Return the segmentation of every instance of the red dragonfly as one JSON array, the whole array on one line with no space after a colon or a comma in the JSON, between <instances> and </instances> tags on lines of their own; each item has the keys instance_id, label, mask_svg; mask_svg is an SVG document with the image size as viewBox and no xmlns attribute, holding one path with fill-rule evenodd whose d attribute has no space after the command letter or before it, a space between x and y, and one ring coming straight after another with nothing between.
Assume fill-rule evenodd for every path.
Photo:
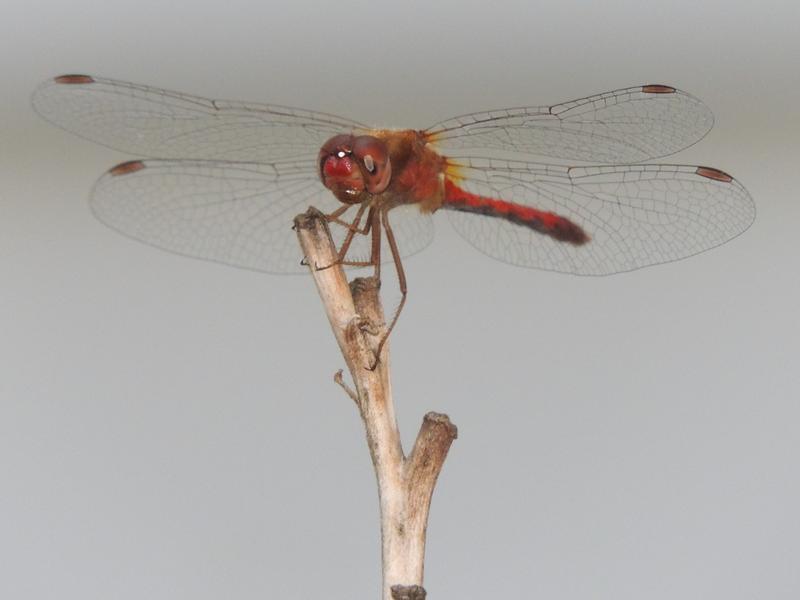
<instances>
[{"instance_id":1,"label":"red dragonfly","mask_svg":"<svg viewBox=\"0 0 800 600\"><path fill-rule=\"evenodd\" d=\"M456 230L480 251L511 264L583 275L605 275L681 259L724 243L746 230L755 218L755 207L746 189L723 170L701 166L640 163L674 153L699 141L714 124L710 110L693 96L666 85L646 85L617 90L551 106L511 108L470 114L443 121L423 130L380 130L328 114L274 105L216 100L86 75L62 75L40 85L33 95L33 107L43 118L67 130L111 148L150 158L117 164L97 181L90 200L93 212L103 222L126 235L173 252L276 274L305 271L291 225L292 217L311 203L327 214L344 265L381 267L381 256L392 258L397 268L403 304L407 287L400 257L420 251L433 239L430 214L444 208ZM549 157L557 161L538 162L536 157Z\"/></svg>"}]
</instances>

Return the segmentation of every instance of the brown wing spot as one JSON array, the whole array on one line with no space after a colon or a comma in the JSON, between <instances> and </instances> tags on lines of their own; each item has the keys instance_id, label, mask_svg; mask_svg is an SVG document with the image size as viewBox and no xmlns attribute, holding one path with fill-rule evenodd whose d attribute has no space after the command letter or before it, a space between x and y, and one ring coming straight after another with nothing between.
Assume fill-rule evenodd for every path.
<instances>
[{"instance_id":1,"label":"brown wing spot","mask_svg":"<svg viewBox=\"0 0 800 600\"><path fill-rule=\"evenodd\" d=\"M144 162L140 160L133 160L131 161L123 162L110 169L108 173L112 176L118 176L125 175L136 172L145 168Z\"/></svg>"},{"instance_id":2,"label":"brown wing spot","mask_svg":"<svg viewBox=\"0 0 800 600\"><path fill-rule=\"evenodd\" d=\"M86 75L72 74L67 75L62 75L54 78L55 83L62 84L90 84L96 81L90 76Z\"/></svg>"},{"instance_id":3,"label":"brown wing spot","mask_svg":"<svg viewBox=\"0 0 800 600\"><path fill-rule=\"evenodd\" d=\"M650 85L644 85L641 90L643 93L662 94L676 93L676 88L669 86L657 84L652 84Z\"/></svg>"},{"instance_id":4,"label":"brown wing spot","mask_svg":"<svg viewBox=\"0 0 800 600\"><path fill-rule=\"evenodd\" d=\"M708 167L697 167L696 174L711 179L724 182L731 182L733 178L726 173L720 170L714 168Z\"/></svg>"}]
</instances>

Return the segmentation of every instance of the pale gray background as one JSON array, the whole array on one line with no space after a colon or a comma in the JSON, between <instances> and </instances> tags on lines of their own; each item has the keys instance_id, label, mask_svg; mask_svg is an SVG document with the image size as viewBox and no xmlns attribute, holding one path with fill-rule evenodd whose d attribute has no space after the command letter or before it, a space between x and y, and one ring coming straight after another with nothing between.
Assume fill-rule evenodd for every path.
<instances>
[{"instance_id":1,"label":"pale gray background","mask_svg":"<svg viewBox=\"0 0 800 600\"><path fill-rule=\"evenodd\" d=\"M378 598L379 560L376 489L357 412L330 378L342 364L310 279L262 275L174 256L123 238L92 219L85 201L95 177L127 156L94 146L39 121L27 104L37 82L64 72L86 72L216 97L265 101L319 109L382 125L422 127L455 114L505 106L556 102L628 85L668 82L703 98L718 117L712 134L674 160L717 166L740 178L758 203L758 219L749 232L724 247L689 260L608 278L579 278L510 267L475 252L439 218L434 246L407 261L411 298L392 339L396 402L404 438L409 444L425 410L447 411L461 430L437 487L431 516L426 585L432 597L651 600L800 598L798 301L799 13L797 2L569 2L285 2L5 1L0 26L0 315L0 597L11 599L147 599Z\"/></svg>"}]
</instances>

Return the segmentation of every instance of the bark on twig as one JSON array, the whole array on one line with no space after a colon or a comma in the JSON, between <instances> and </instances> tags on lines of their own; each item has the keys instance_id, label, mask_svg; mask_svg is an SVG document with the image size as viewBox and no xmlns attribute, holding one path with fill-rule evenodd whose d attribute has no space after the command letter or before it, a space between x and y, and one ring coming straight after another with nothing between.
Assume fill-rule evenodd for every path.
<instances>
[{"instance_id":1,"label":"bark on twig","mask_svg":"<svg viewBox=\"0 0 800 600\"><path fill-rule=\"evenodd\" d=\"M418 585L408 586L403 586L397 585L391 587L392 599L395 600L426 600L426 592L424 588Z\"/></svg>"},{"instance_id":2,"label":"bark on twig","mask_svg":"<svg viewBox=\"0 0 800 600\"><path fill-rule=\"evenodd\" d=\"M424 600L426 594L422 584L427 521L433 489L451 444L458 432L445 414L429 413L425 416L410 457L406 458L403 452L393 406L389 373L389 344L384 344L376 368L370 370L385 324L379 293L380 282L373 278L359 278L348 284L343 270L337 262L337 252L329 233L325 215L313 208L295 218L295 229L333 331L355 386L354 391L345 384L340 371L333 378L356 402L365 426L367 440L378 483L381 518L383 571L382 600Z\"/></svg>"}]
</instances>

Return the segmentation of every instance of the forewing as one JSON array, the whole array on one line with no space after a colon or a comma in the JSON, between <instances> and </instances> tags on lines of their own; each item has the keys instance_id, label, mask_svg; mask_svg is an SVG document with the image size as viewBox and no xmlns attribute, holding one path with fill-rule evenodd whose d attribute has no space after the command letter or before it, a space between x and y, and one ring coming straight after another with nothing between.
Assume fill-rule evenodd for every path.
<instances>
[{"instance_id":1,"label":"forewing","mask_svg":"<svg viewBox=\"0 0 800 600\"><path fill-rule=\"evenodd\" d=\"M269 162L302 158L314 159L323 143L331 136L364 128L353 121L322 113L273 105L215 100L109 79L79 75L60 76L43 83L35 91L32 98L33 107L43 118L68 131L111 148L143 157L172 159L214 159L230 161Z\"/></svg>"},{"instance_id":2,"label":"forewing","mask_svg":"<svg viewBox=\"0 0 800 600\"><path fill-rule=\"evenodd\" d=\"M713 115L705 105L693 96L669 86L647 85L617 90L551 106L514 108L469 114L442 122L425 131L444 152L491 151L512 152L570 160L612 164L643 161L672 154L695 143L709 131L713 124Z\"/></svg>"},{"instance_id":3,"label":"forewing","mask_svg":"<svg viewBox=\"0 0 800 600\"><path fill-rule=\"evenodd\" d=\"M480 251L510 264L583 275L605 275L677 260L699 253L724 243L745 231L755 219L755 207L746 189L724 172L705 167L670 165L644 165L569 167L517 162L462 158L457 161L466 166L459 170L464 177L456 183L471 193L533 207L565 217L583 229L590 239L584 245L573 245L499 218L478 214L447 211L456 230Z\"/></svg>"}]
</instances>

